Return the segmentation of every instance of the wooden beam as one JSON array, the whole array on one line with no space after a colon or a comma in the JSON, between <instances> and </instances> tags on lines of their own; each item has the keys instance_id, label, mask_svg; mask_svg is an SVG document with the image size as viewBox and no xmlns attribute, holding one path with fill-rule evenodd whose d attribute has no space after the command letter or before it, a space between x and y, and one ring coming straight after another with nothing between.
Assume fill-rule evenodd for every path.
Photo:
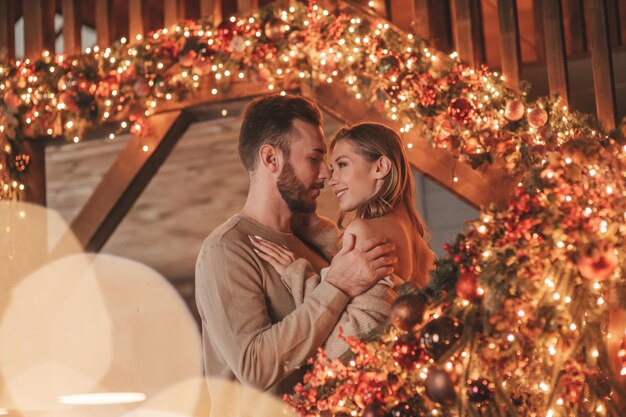
<instances>
[{"instance_id":1,"label":"wooden beam","mask_svg":"<svg viewBox=\"0 0 626 417\"><path fill-rule=\"evenodd\" d=\"M129 39L134 40L137 35L143 35L144 33L143 0L128 0L129 22Z\"/></svg>"},{"instance_id":2,"label":"wooden beam","mask_svg":"<svg viewBox=\"0 0 626 417\"><path fill-rule=\"evenodd\" d=\"M413 31L412 28L419 26L415 23L417 19L416 6L416 0L395 0L390 2L390 14L391 20L394 24L407 33ZM417 36L427 40L429 38L416 33ZM423 32L426 32L430 36L428 25Z\"/></svg>"},{"instance_id":3,"label":"wooden beam","mask_svg":"<svg viewBox=\"0 0 626 417\"><path fill-rule=\"evenodd\" d=\"M566 3L567 7L568 23L569 46L568 50L570 54L580 54L586 51L587 43L585 31L585 24L583 4L583 0L567 0Z\"/></svg>"},{"instance_id":4,"label":"wooden beam","mask_svg":"<svg viewBox=\"0 0 626 417\"><path fill-rule=\"evenodd\" d=\"M14 0L0 0L0 62L14 60L15 58L15 4Z\"/></svg>"},{"instance_id":5,"label":"wooden beam","mask_svg":"<svg viewBox=\"0 0 626 417\"><path fill-rule=\"evenodd\" d=\"M81 0L62 0L63 24L63 32L64 52L70 55L77 55L82 52L81 33L81 28L82 24L81 19Z\"/></svg>"},{"instance_id":6,"label":"wooden beam","mask_svg":"<svg viewBox=\"0 0 626 417\"><path fill-rule=\"evenodd\" d=\"M55 41L54 22L54 2L45 0L22 0L24 24L24 34L25 58L29 58L33 60L39 59L44 49L53 54L55 50L54 39Z\"/></svg>"},{"instance_id":7,"label":"wooden beam","mask_svg":"<svg viewBox=\"0 0 626 417\"><path fill-rule=\"evenodd\" d=\"M598 119L602 127L607 131L614 129L616 122L616 96L614 79L607 10L606 2L602 0L586 0L586 10L588 18L589 30L588 29L591 54L596 106Z\"/></svg>"},{"instance_id":8,"label":"wooden beam","mask_svg":"<svg viewBox=\"0 0 626 417\"><path fill-rule=\"evenodd\" d=\"M549 87L551 95L558 94L565 103L568 103L569 99L568 74L564 41L563 18L561 4L561 0L542 0L543 25L545 38L545 45Z\"/></svg>"},{"instance_id":9,"label":"wooden beam","mask_svg":"<svg viewBox=\"0 0 626 417\"><path fill-rule=\"evenodd\" d=\"M609 28L611 43L612 46L619 46L625 44L622 38L621 27L620 9L619 0L607 0L607 16L609 23ZM624 5L620 7L626 7L626 3L622 3ZM623 35L626 39L626 30Z\"/></svg>"},{"instance_id":10,"label":"wooden beam","mask_svg":"<svg viewBox=\"0 0 626 417\"><path fill-rule=\"evenodd\" d=\"M480 18L480 6L477 0L454 0L454 14L455 40L456 49L461 59L468 64L472 66L477 66L484 62L482 50L482 40Z\"/></svg>"},{"instance_id":11,"label":"wooden beam","mask_svg":"<svg viewBox=\"0 0 626 417\"><path fill-rule=\"evenodd\" d=\"M27 140L23 142L23 151L30 156L29 166L24 173L23 180L25 186L24 195L24 201L46 206L46 186L45 163L45 142L33 141Z\"/></svg>"},{"instance_id":12,"label":"wooden beam","mask_svg":"<svg viewBox=\"0 0 626 417\"><path fill-rule=\"evenodd\" d=\"M534 34L534 39L535 41L534 48L536 52L537 62L546 62L545 44L545 40L543 18L543 13L542 0L533 0L533 4L532 8L533 12Z\"/></svg>"},{"instance_id":13,"label":"wooden beam","mask_svg":"<svg viewBox=\"0 0 626 417\"><path fill-rule=\"evenodd\" d=\"M506 174L504 168L492 167L485 172L474 170L468 163L460 162L445 150L432 148L429 142L417 132L410 132L402 135L405 143L411 143L412 147L407 152L409 160L414 167L446 188L475 208L485 207L492 203L505 208L518 180ZM353 123L361 121L377 121L399 130L400 125L384 117L378 112L368 109L364 101L357 100L340 89L325 85L311 89L306 85L302 85L302 94L315 100L320 107L338 119L348 123ZM456 175L458 182L453 181Z\"/></svg>"},{"instance_id":14,"label":"wooden beam","mask_svg":"<svg viewBox=\"0 0 626 417\"><path fill-rule=\"evenodd\" d=\"M95 7L95 12L96 16L95 23L97 38L96 42L99 47L104 48L108 47L113 42L114 32L112 29L112 5L111 0L96 0Z\"/></svg>"},{"instance_id":15,"label":"wooden beam","mask_svg":"<svg viewBox=\"0 0 626 417\"><path fill-rule=\"evenodd\" d=\"M511 89L516 90L519 88L521 55L520 50L519 31L516 0L498 0L498 9L499 19L502 71L505 78L505 84Z\"/></svg>"},{"instance_id":16,"label":"wooden beam","mask_svg":"<svg viewBox=\"0 0 626 417\"><path fill-rule=\"evenodd\" d=\"M236 0L237 8L237 12L240 13L244 13L254 9L258 8L258 0Z\"/></svg>"},{"instance_id":17,"label":"wooden beam","mask_svg":"<svg viewBox=\"0 0 626 417\"><path fill-rule=\"evenodd\" d=\"M177 23L179 19L178 12L178 4L180 0L164 0L164 27L169 27Z\"/></svg>"},{"instance_id":18,"label":"wooden beam","mask_svg":"<svg viewBox=\"0 0 626 417\"><path fill-rule=\"evenodd\" d=\"M200 0L200 13L202 18L212 17L214 24L217 25L223 20L222 13L222 9L221 0Z\"/></svg>"},{"instance_id":19,"label":"wooden beam","mask_svg":"<svg viewBox=\"0 0 626 417\"><path fill-rule=\"evenodd\" d=\"M191 123L192 119L187 113L179 111L157 115L150 118L152 133L146 138L133 137L105 175L94 191L92 195L71 224L71 228L79 241L87 251L99 251L109 238L170 153L174 146ZM144 146L149 147L144 152Z\"/></svg>"}]
</instances>

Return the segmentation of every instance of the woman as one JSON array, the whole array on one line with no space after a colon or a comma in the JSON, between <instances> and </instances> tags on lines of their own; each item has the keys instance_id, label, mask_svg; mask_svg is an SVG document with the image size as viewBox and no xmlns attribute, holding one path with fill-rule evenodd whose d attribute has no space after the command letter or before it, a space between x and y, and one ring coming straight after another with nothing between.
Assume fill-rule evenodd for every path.
<instances>
[{"instance_id":1,"label":"woman","mask_svg":"<svg viewBox=\"0 0 626 417\"><path fill-rule=\"evenodd\" d=\"M352 213L353 220L346 226L345 233L354 234L359 242L369 238L383 236L396 245L398 260L393 277L389 277L364 294L353 299L345 313L354 315L342 325L349 328L344 334L359 336L381 323L387 318L394 297L389 295L389 287L394 288L404 282L410 282L418 287L424 287L427 283L429 271L433 268L434 255L427 245L428 233L414 205L413 178L400 136L387 126L376 123L362 123L340 129L330 144L332 176L328 183L338 199L342 213L339 220L340 228L347 213ZM308 288L313 289L317 283L305 282L303 291L301 283L294 282L289 273L289 267L296 259L293 254L284 248L266 241L251 239L260 257L271 264L281 275L285 283L292 292L297 304ZM335 339L339 331L334 331L325 346L326 350L337 347L336 351L345 350L346 345ZM301 289L294 296L294 287Z\"/></svg>"}]
</instances>

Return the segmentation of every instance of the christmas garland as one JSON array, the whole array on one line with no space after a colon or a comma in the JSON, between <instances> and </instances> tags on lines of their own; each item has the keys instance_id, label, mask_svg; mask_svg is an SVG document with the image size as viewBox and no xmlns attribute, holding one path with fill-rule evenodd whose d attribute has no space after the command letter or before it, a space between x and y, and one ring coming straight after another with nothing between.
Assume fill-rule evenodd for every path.
<instances>
[{"instance_id":1,"label":"christmas garland","mask_svg":"<svg viewBox=\"0 0 626 417\"><path fill-rule=\"evenodd\" d=\"M87 128L112 120L117 125L110 137L126 129L139 136L150 133L149 116L169 101L179 100L198 89L205 79L214 95L240 81L262 83L271 91L280 91L298 82L335 84L400 124L402 134L411 131L476 168L496 163L522 180L507 210L484 209L479 218L447 248L450 255L439 262L428 287L422 294L406 294L393 306L392 327L384 329L371 341L351 339L353 358L345 362L329 360L320 352L304 384L286 399L303 415L397 416L436 415L523 415L558 416L616 412L614 375L610 374L604 340L607 328L608 296L611 291L626 300L624 244L626 217L626 143L623 126L609 136L599 130L589 117L568 110L556 97L527 102L525 85L519 93L505 88L503 77L484 68L469 68L458 61L456 54L445 55L375 17L338 11L331 13L314 4L281 10L272 5L246 16L230 18L214 28L210 22L190 22L154 32L129 44L125 39L105 49L95 48L84 55L73 57L44 53L41 59L0 66L0 141L3 161L0 165L0 197L16 199L24 188L20 177L28 170L30 157L22 148L25 137L44 136L79 141Z\"/></svg>"}]
</instances>

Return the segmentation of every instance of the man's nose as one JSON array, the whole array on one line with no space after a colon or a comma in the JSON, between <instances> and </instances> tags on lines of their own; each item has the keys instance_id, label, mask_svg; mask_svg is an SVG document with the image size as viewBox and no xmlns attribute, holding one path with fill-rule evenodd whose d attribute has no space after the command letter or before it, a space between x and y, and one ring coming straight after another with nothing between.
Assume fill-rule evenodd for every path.
<instances>
[{"instance_id":1,"label":"man's nose","mask_svg":"<svg viewBox=\"0 0 626 417\"><path fill-rule=\"evenodd\" d=\"M319 175L319 179L325 181L329 180L331 175L329 170L328 166L325 161L323 162L322 162Z\"/></svg>"}]
</instances>

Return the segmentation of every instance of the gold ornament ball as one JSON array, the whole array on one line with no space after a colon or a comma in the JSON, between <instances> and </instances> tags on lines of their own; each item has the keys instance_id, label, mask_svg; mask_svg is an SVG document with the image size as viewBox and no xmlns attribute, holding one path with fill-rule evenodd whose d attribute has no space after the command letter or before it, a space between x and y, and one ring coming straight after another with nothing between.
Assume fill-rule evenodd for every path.
<instances>
[{"instance_id":1,"label":"gold ornament ball","mask_svg":"<svg viewBox=\"0 0 626 417\"><path fill-rule=\"evenodd\" d=\"M264 29L265 34L268 39L274 42L284 38L285 34L290 30L290 26L286 22L279 18L272 18L265 24Z\"/></svg>"},{"instance_id":2,"label":"gold ornament ball","mask_svg":"<svg viewBox=\"0 0 626 417\"><path fill-rule=\"evenodd\" d=\"M535 108L528 114L527 118L530 125L535 128L539 128L543 126L547 123L548 119L548 114L544 109L540 108Z\"/></svg>"},{"instance_id":3,"label":"gold ornament ball","mask_svg":"<svg viewBox=\"0 0 626 417\"><path fill-rule=\"evenodd\" d=\"M506 104L504 116L511 121L517 121L521 119L524 115L525 110L524 105L521 101L517 100L509 100Z\"/></svg>"}]
</instances>

